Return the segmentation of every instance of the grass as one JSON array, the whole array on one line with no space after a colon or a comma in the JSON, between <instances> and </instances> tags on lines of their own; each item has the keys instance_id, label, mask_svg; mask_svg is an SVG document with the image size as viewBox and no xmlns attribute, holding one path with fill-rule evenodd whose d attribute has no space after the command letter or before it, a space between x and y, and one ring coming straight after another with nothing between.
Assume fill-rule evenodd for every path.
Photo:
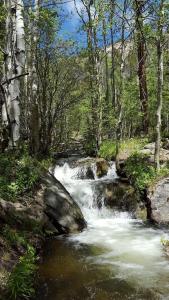
<instances>
[{"instance_id":1,"label":"grass","mask_svg":"<svg viewBox=\"0 0 169 300\"><path fill-rule=\"evenodd\" d=\"M11 228L9 225L5 225L1 230L1 236L5 242L5 246L3 250L3 256L1 256L1 263L7 263L10 267L11 261L10 263L11 257L15 258L15 261L12 261L12 268L8 275L4 284L4 287L6 291L5 295L6 295L5 299L27 299L33 296L35 292L34 287L34 282L35 274L37 269L36 262L37 258L36 255L36 251L30 240L31 235L27 232L21 231L15 228ZM22 256L18 256L22 253ZM2 281L1 288L3 284Z\"/></svg>"},{"instance_id":2,"label":"grass","mask_svg":"<svg viewBox=\"0 0 169 300\"><path fill-rule=\"evenodd\" d=\"M122 141L120 145L120 156L123 157L129 156L133 154L131 153L137 152L144 147L144 145L149 141L146 139L142 139L132 138L134 139L130 139ZM116 145L115 141L109 140L107 140L103 142L100 148L99 155L99 156L109 160L114 159L115 159L116 151Z\"/></svg>"},{"instance_id":3,"label":"grass","mask_svg":"<svg viewBox=\"0 0 169 300\"><path fill-rule=\"evenodd\" d=\"M27 247L28 246L28 242L26 236L26 234L24 232L20 233L15 229L12 228L11 229L9 225L5 225L3 229L2 230L2 234L10 245L11 246L20 245L24 247Z\"/></svg>"},{"instance_id":4,"label":"grass","mask_svg":"<svg viewBox=\"0 0 169 300\"><path fill-rule=\"evenodd\" d=\"M27 250L25 254L19 258L19 261L14 268L10 275L7 283L8 291L10 299L18 299L22 298L27 299L31 297L35 294L34 285L34 276L36 271L36 267L35 263L36 259L35 250L32 246L28 246Z\"/></svg>"}]
</instances>

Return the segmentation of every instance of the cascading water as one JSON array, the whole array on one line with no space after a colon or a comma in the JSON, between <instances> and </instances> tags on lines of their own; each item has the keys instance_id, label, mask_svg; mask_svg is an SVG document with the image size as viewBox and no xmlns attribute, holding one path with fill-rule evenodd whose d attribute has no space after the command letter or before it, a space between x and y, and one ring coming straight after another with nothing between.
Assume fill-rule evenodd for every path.
<instances>
[{"instance_id":1,"label":"cascading water","mask_svg":"<svg viewBox=\"0 0 169 300\"><path fill-rule=\"evenodd\" d=\"M98 183L102 179L98 179L96 173L96 167L94 163L90 166L94 175L95 180L83 179L79 179L80 176L84 177L87 170L86 166L82 167L78 167L72 168L66 163L62 167L58 166L55 169L54 175L65 187L78 204L82 210L84 216L88 224L88 227L92 226L93 222L99 218L103 218L110 215L110 211L104 207L102 202L102 209L99 209L97 205L97 201L95 201L96 196L96 182ZM108 181L117 178L114 164L112 164L108 171L107 175L104 177L104 181ZM102 180L103 182L103 177Z\"/></svg>"},{"instance_id":2,"label":"cascading water","mask_svg":"<svg viewBox=\"0 0 169 300\"><path fill-rule=\"evenodd\" d=\"M45 273L53 278L55 272L57 283L49 284L46 297L41 295L41 299L55 300L92 299L100 300L119 299L169 299L169 261L163 251L161 243L161 238L165 238L168 233L151 227L146 225L140 220L133 219L128 212L120 212L108 209L104 205L104 196L98 194L98 187L101 183L106 182L114 181L117 177L114 164L112 164L107 175L100 179L97 178L95 165L93 163L92 167L95 179L91 180L85 179L80 179L82 172L84 177L86 170L79 167L71 168L67 163L62 166L56 166L55 171L55 176L66 188L81 208L88 225L87 229L80 233L58 239L58 243L55 256L64 255L61 259L65 259L65 263L56 261L56 267L54 267L54 259L51 261L51 255L46 261L41 269L42 275L47 281ZM68 281L78 286L78 288L66 286ZM58 267L58 270L53 271L46 273L50 263L52 270ZM97 197L101 198L101 207L97 205ZM58 249L61 249L58 254Z\"/></svg>"}]
</instances>

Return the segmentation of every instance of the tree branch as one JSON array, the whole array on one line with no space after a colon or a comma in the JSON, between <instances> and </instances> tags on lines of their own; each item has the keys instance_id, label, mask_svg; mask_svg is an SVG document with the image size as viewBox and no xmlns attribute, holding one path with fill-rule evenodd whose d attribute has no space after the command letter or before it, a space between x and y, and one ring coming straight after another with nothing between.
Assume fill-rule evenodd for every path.
<instances>
[{"instance_id":1,"label":"tree branch","mask_svg":"<svg viewBox=\"0 0 169 300\"><path fill-rule=\"evenodd\" d=\"M10 78L6 80L1 83L0 84L2 86L6 84L11 82L12 81L21 77L29 75L29 73L23 73L25 74L18 75L14 77Z\"/></svg>"}]
</instances>

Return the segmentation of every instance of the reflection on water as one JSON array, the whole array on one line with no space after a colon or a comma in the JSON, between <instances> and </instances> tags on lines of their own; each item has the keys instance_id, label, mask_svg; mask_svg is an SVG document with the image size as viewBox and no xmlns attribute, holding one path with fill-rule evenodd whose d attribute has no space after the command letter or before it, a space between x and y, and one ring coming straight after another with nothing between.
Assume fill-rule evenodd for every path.
<instances>
[{"instance_id":1,"label":"reflection on water","mask_svg":"<svg viewBox=\"0 0 169 300\"><path fill-rule=\"evenodd\" d=\"M36 300L76 300L85 299L104 300L133 299L137 300L142 299L169 299L169 261L165 256L160 242L161 238L165 236L164 232L144 225L141 221L132 219L127 213L121 213L112 211L107 209L103 206L100 210L94 205L95 189L98 184L98 180L78 180L76 176L78 169L70 169L68 165L56 168L55 175L64 185L69 191L80 206L88 223L88 227L84 232L67 237L63 237L53 240L49 240L46 244L46 250L43 263L40 265L39 276L39 290ZM114 167L112 166L107 177L101 180L114 180L115 176Z\"/></svg>"}]
</instances>

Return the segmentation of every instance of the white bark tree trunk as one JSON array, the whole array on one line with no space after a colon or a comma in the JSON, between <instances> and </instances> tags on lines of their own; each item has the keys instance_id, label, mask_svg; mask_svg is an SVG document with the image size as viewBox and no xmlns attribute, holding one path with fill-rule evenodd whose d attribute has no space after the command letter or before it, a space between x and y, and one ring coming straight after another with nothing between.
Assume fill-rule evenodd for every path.
<instances>
[{"instance_id":1,"label":"white bark tree trunk","mask_svg":"<svg viewBox=\"0 0 169 300\"><path fill-rule=\"evenodd\" d=\"M7 10L6 29L6 53L7 53L4 64L4 79L7 83L4 85L5 93L5 102L2 108L2 114L3 122L4 126L8 128L9 134L9 147L16 147L20 137L20 103L21 99L20 86L20 77L23 73L25 65L25 35L24 31L23 10L23 0L5 0L5 6Z\"/></svg>"},{"instance_id":2,"label":"white bark tree trunk","mask_svg":"<svg viewBox=\"0 0 169 300\"><path fill-rule=\"evenodd\" d=\"M31 96L31 110L30 131L30 136L31 152L36 155L39 151L40 146L39 127L39 115L38 94L38 80L36 62L37 47L38 41L38 30L39 10L39 4L40 0L35 0L34 5L34 13L33 32L33 36L31 48L32 48L31 55L32 59L31 61L30 80L31 84L30 88Z\"/></svg>"}]
</instances>

